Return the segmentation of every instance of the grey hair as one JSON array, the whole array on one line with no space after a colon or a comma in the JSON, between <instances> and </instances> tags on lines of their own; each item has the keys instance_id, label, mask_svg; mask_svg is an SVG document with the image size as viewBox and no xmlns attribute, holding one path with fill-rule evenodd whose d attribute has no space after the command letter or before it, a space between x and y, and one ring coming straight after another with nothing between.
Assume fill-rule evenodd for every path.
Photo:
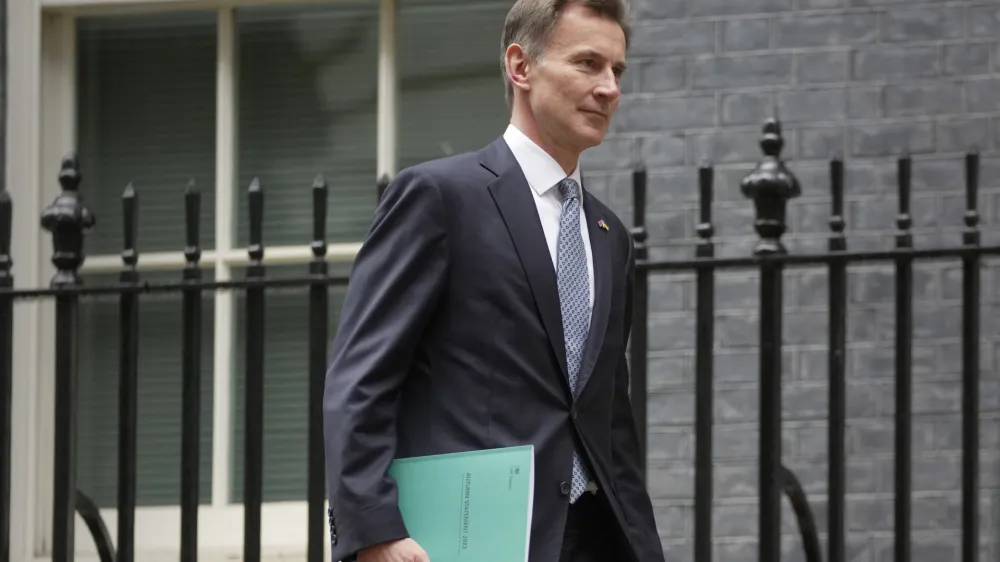
<instances>
[{"instance_id":1,"label":"grey hair","mask_svg":"<svg viewBox=\"0 0 1000 562\"><path fill-rule=\"evenodd\" d=\"M509 46L516 43L522 47L528 57L534 60L541 60L551 34L563 9L569 4L579 4L592 9L599 14L616 22L624 32L627 46L631 32L629 18L627 0L517 0L508 13L504 25L501 44L501 65L505 90L505 98L509 108L513 102L513 86L508 77L505 54Z\"/></svg>"}]
</instances>

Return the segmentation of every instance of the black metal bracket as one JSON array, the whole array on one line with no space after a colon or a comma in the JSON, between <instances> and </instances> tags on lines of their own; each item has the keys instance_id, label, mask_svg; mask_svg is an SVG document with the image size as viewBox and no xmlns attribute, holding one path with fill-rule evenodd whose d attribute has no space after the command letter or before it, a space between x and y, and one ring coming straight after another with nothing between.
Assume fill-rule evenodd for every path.
<instances>
[{"instance_id":1,"label":"black metal bracket","mask_svg":"<svg viewBox=\"0 0 1000 562\"><path fill-rule=\"evenodd\" d=\"M101 562L115 562L116 556L113 544L98 508L89 497L79 490L76 490L76 510L86 524L94 540Z\"/></svg>"},{"instance_id":2,"label":"black metal bracket","mask_svg":"<svg viewBox=\"0 0 1000 562\"><path fill-rule=\"evenodd\" d=\"M789 468L783 465L780 468L780 476L782 483L782 488L794 511L802 539L806 562L822 562L821 549L816 523L806 494L800 483Z\"/></svg>"}]
</instances>

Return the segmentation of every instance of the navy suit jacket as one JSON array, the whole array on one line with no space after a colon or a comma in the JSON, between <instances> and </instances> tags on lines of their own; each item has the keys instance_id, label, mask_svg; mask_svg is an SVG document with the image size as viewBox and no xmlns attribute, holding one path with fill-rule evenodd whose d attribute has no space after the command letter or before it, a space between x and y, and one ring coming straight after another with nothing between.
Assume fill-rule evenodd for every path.
<instances>
[{"instance_id":1,"label":"navy suit jacket","mask_svg":"<svg viewBox=\"0 0 1000 562\"><path fill-rule=\"evenodd\" d=\"M617 524L609 530L608 539L618 532L630 549L620 560L664 561L649 496L642 480L637 435L628 393L629 377L625 351L631 325L634 252L629 231L606 206L584 190L584 201L594 259L595 297L591 328L576 393L569 388L555 272L528 183L504 139L499 138L481 150L431 161L401 171L386 189L352 269L332 353L323 400L332 560L351 560L359 549L408 535L397 505L396 486L386 471L395 458L531 444L536 450L536 482L530 550L530 562L557 562L567 513L574 443L579 441Z\"/></svg>"}]
</instances>

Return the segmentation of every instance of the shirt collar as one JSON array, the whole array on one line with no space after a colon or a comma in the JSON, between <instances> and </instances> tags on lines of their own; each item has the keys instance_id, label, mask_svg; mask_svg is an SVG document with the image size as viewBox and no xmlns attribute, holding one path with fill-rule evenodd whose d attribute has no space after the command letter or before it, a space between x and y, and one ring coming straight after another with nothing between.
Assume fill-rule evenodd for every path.
<instances>
[{"instance_id":1,"label":"shirt collar","mask_svg":"<svg viewBox=\"0 0 1000 562\"><path fill-rule=\"evenodd\" d=\"M530 139L513 124L509 124L503 136L519 164L530 187L540 196L555 186L567 176L556 160ZM582 184L579 163L568 177L573 178L582 189Z\"/></svg>"}]
</instances>

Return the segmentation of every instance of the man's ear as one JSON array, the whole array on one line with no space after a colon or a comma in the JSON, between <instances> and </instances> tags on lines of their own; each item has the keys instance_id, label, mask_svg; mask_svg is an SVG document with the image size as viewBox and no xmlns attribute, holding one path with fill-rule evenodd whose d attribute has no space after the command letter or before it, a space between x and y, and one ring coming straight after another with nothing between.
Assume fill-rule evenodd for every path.
<instances>
[{"instance_id":1,"label":"man's ear","mask_svg":"<svg viewBox=\"0 0 1000 562\"><path fill-rule=\"evenodd\" d=\"M510 45L505 52L506 69L508 76L513 88L525 91L530 90L530 83L529 76L532 69L532 60L527 55L522 47L516 43Z\"/></svg>"}]
</instances>

